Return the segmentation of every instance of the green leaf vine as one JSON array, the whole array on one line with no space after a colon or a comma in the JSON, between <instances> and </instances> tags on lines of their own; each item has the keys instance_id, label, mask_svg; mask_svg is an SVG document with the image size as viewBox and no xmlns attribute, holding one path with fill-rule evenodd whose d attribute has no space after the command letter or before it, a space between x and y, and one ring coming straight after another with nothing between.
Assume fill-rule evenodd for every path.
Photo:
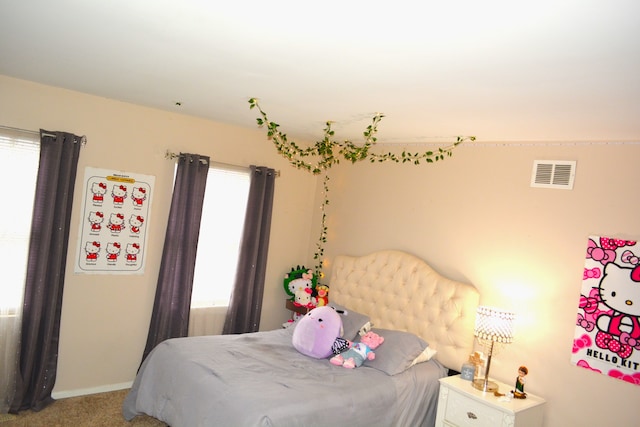
<instances>
[{"instance_id":1,"label":"green leaf vine","mask_svg":"<svg viewBox=\"0 0 640 427\"><path fill-rule=\"evenodd\" d=\"M298 169L305 170L315 175L325 172L333 166L339 164L342 159L354 163L368 159L371 163L382 162L408 163L416 165L440 161L453 155L453 151L457 146L466 141L476 141L474 136L464 137L458 136L455 142L445 147L440 147L436 151L412 152L404 150L398 155L391 152L377 153L370 151L377 141L376 135L378 130L378 125L385 116L379 113L374 115L370 123L363 132L364 144L358 145L348 140L340 141L334 140L335 132L330 121L326 122L322 139L307 147L301 147L284 133L280 131L280 125L269 118L259 105L257 98L249 98L250 109L257 109L260 115L256 120L258 127L267 127L267 138L273 142L278 153L288 160L290 164ZM316 262L316 271L319 277L323 278L322 268L324 252L324 245L327 241L326 208L329 203L329 176L325 173L323 184L324 194L323 202L321 206L321 230L314 255Z\"/></svg>"}]
</instances>

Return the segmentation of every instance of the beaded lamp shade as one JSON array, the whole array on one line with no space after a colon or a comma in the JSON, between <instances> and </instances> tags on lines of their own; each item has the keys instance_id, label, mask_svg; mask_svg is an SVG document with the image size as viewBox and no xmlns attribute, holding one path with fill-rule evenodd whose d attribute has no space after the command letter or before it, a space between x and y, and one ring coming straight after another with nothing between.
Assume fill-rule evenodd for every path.
<instances>
[{"instance_id":1,"label":"beaded lamp shade","mask_svg":"<svg viewBox=\"0 0 640 427\"><path fill-rule=\"evenodd\" d=\"M474 334L478 339L506 344L511 343L513 339L513 326L515 317L514 313L490 307L481 306L477 308Z\"/></svg>"},{"instance_id":2,"label":"beaded lamp shade","mask_svg":"<svg viewBox=\"0 0 640 427\"><path fill-rule=\"evenodd\" d=\"M474 387L485 392L496 391L498 387L496 382L489 381L489 372L491 364L491 358L494 352L494 343L505 344L511 343L513 339L513 328L515 316L514 313L491 307L481 306L477 308L474 335L482 342L488 345L488 356L486 369L484 379L476 379L473 383Z\"/></svg>"}]
</instances>

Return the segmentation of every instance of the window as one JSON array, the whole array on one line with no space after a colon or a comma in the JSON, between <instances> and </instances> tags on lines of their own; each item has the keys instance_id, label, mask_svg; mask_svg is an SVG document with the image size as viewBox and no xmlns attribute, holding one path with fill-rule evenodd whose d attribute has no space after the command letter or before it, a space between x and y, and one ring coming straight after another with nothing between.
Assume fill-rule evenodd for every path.
<instances>
[{"instance_id":1,"label":"window","mask_svg":"<svg viewBox=\"0 0 640 427\"><path fill-rule=\"evenodd\" d=\"M27 262L33 206L39 161L39 143L36 136L30 139L11 132L0 130L0 182L3 182L3 205L0 211L0 259L3 265L2 278L0 282L0 312L5 313L14 311L22 302Z\"/></svg>"},{"instance_id":2,"label":"window","mask_svg":"<svg viewBox=\"0 0 640 427\"><path fill-rule=\"evenodd\" d=\"M191 307L228 306L230 297L234 284L250 184L250 170L242 168L224 167L212 164L208 173L197 252Z\"/></svg>"}]
</instances>

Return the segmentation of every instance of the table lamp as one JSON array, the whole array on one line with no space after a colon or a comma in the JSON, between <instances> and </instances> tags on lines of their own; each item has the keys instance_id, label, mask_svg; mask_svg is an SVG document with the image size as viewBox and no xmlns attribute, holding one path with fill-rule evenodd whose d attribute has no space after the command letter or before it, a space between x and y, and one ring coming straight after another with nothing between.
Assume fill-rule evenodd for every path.
<instances>
[{"instance_id":1,"label":"table lamp","mask_svg":"<svg viewBox=\"0 0 640 427\"><path fill-rule=\"evenodd\" d=\"M492 356L494 352L494 347L495 343L502 344L507 344L512 342L513 338L513 325L515 316L514 313L491 307L479 306L477 310L474 332L480 343L488 347L488 353L486 370L484 379L477 379L473 381L473 386L477 389L487 392L497 391L498 387L496 383L489 380L489 374Z\"/></svg>"}]
</instances>

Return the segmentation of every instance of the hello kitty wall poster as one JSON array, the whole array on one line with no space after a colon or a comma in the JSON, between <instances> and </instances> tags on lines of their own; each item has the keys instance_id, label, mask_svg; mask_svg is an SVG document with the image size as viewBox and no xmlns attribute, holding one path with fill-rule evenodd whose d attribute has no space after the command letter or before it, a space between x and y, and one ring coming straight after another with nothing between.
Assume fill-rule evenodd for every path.
<instances>
[{"instance_id":1,"label":"hello kitty wall poster","mask_svg":"<svg viewBox=\"0 0 640 427\"><path fill-rule=\"evenodd\" d=\"M152 176L86 167L84 179L84 199L79 227L79 235L75 269L75 273L108 274L143 274L144 268L145 252L152 192L155 178Z\"/></svg>"},{"instance_id":2,"label":"hello kitty wall poster","mask_svg":"<svg viewBox=\"0 0 640 427\"><path fill-rule=\"evenodd\" d=\"M606 237L591 236L588 240L581 292L578 308L571 362L577 366L640 386L640 244L636 241Z\"/></svg>"}]
</instances>

